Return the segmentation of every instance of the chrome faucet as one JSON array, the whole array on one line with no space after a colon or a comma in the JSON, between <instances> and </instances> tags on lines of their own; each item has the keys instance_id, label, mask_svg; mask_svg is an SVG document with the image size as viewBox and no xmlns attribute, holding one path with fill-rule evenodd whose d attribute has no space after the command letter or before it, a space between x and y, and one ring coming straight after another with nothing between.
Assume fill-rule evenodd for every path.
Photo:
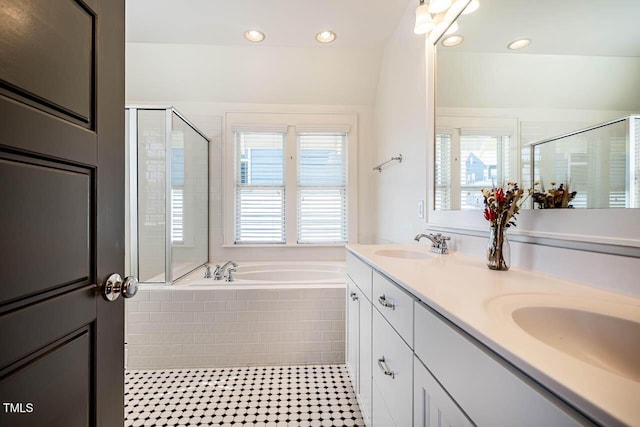
<instances>
[{"instance_id":1,"label":"chrome faucet","mask_svg":"<svg viewBox=\"0 0 640 427\"><path fill-rule=\"evenodd\" d=\"M212 274L210 265L206 264L205 265L205 269L204 278L212 278Z\"/></svg>"},{"instance_id":2,"label":"chrome faucet","mask_svg":"<svg viewBox=\"0 0 640 427\"><path fill-rule=\"evenodd\" d=\"M234 268L238 266L239 265L235 262L233 261L229 261L227 262L221 266L216 264L216 268L213 274L213 280L221 280L226 278L225 276L225 272L229 266L230 265L234 267ZM233 280L232 276L229 281Z\"/></svg>"},{"instance_id":3,"label":"chrome faucet","mask_svg":"<svg viewBox=\"0 0 640 427\"><path fill-rule=\"evenodd\" d=\"M451 239L449 236L444 236L439 233L437 234L428 234L430 235L423 234L419 234L415 236L414 240L419 241L424 237L428 239L432 242L430 249L430 251L435 253L442 254L449 254L448 249L446 241Z\"/></svg>"}]
</instances>

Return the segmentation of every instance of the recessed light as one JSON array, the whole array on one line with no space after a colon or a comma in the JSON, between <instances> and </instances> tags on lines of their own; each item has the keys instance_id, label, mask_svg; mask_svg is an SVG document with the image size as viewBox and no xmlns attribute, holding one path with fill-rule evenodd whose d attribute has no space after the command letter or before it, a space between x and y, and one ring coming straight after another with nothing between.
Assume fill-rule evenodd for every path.
<instances>
[{"instance_id":1,"label":"recessed light","mask_svg":"<svg viewBox=\"0 0 640 427\"><path fill-rule=\"evenodd\" d=\"M520 39L512 42L507 46L509 49L514 50L521 49L528 46L531 42L531 40L529 39Z\"/></svg>"},{"instance_id":2,"label":"recessed light","mask_svg":"<svg viewBox=\"0 0 640 427\"><path fill-rule=\"evenodd\" d=\"M474 12L479 8L480 4L479 0L472 0L467 6L462 13L463 14L469 14Z\"/></svg>"},{"instance_id":3,"label":"recessed light","mask_svg":"<svg viewBox=\"0 0 640 427\"><path fill-rule=\"evenodd\" d=\"M448 37L447 37L442 41L442 45L446 47L451 47L456 46L462 43L463 41L463 37L459 35L452 35Z\"/></svg>"},{"instance_id":4,"label":"recessed light","mask_svg":"<svg viewBox=\"0 0 640 427\"><path fill-rule=\"evenodd\" d=\"M329 43L333 42L336 38L337 36L335 32L329 30L325 30L323 31L322 31L316 35L316 40L321 43Z\"/></svg>"},{"instance_id":5,"label":"recessed light","mask_svg":"<svg viewBox=\"0 0 640 427\"><path fill-rule=\"evenodd\" d=\"M266 35L262 32L258 30L249 30L245 32L244 36L248 41L255 42L260 42L264 40Z\"/></svg>"}]
</instances>

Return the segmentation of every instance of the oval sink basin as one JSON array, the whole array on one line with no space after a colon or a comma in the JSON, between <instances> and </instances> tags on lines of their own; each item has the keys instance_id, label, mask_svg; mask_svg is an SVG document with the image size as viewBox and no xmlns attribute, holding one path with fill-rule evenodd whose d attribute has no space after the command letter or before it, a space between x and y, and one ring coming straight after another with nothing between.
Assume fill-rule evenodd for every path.
<instances>
[{"instance_id":1,"label":"oval sink basin","mask_svg":"<svg viewBox=\"0 0 640 427\"><path fill-rule=\"evenodd\" d=\"M397 249L381 249L383 250L378 250L373 253L380 256L396 258L407 259L424 259L429 258L429 255L425 253L416 251Z\"/></svg>"},{"instance_id":2,"label":"oval sink basin","mask_svg":"<svg viewBox=\"0 0 640 427\"><path fill-rule=\"evenodd\" d=\"M519 308L512 312L512 317L519 327L535 338L564 353L580 360L618 375L640 382L640 323L634 321L598 313L569 308L532 306Z\"/></svg>"}]
</instances>

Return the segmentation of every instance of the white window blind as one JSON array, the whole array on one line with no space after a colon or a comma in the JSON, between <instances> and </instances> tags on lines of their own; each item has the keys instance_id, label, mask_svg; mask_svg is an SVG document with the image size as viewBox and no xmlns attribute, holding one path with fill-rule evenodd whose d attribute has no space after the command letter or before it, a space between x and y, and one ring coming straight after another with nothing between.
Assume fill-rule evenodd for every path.
<instances>
[{"instance_id":1,"label":"white window blind","mask_svg":"<svg viewBox=\"0 0 640 427\"><path fill-rule=\"evenodd\" d=\"M436 159L435 166L435 210L447 210L451 209L451 143L452 135L447 133L436 134L435 147L435 155Z\"/></svg>"},{"instance_id":2,"label":"white window blind","mask_svg":"<svg viewBox=\"0 0 640 427\"><path fill-rule=\"evenodd\" d=\"M250 132L238 131L234 133L236 156L236 181L235 198L236 204L235 227L235 243L285 243L285 227L284 148L285 134L277 132Z\"/></svg>"},{"instance_id":3,"label":"white window blind","mask_svg":"<svg viewBox=\"0 0 640 427\"><path fill-rule=\"evenodd\" d=\"M343 243L347 241L347 179L346 154L347 134L331 132L300 132L298 136L298 184L297 207L297 243Z\"/></svg>"}]
</instances>

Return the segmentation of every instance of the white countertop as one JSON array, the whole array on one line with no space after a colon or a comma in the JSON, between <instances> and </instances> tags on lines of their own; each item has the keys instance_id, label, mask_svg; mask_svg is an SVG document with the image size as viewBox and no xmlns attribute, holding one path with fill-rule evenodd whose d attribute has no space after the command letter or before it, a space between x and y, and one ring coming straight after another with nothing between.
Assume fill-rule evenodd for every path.
<instances>
[{"instance_id":1,"label":"white countertop","mask_svg":"<svg viewBox=\"0 0 640 427\"><path fill-rule=\"evenodd\" d=\"M353 245L346 246L348 250L391 279L465 331L569 403L596 421L605 425L623 424L640 426L640 382L592 365L543 343L521 329L511 317L512 310L520 306L536 306L565 307L606 314L640 322L640 299L617 294L556 278L513 268L506 272L489 270L482 258L470 257L455 253L444 255L430 254L427 246L405 245ZM403 259L377 255L375 252L382 249L397 249L423 252L430 255L427 259ZM416 324L416 335L420 328Z\"/></svg>"}]
</instances>

